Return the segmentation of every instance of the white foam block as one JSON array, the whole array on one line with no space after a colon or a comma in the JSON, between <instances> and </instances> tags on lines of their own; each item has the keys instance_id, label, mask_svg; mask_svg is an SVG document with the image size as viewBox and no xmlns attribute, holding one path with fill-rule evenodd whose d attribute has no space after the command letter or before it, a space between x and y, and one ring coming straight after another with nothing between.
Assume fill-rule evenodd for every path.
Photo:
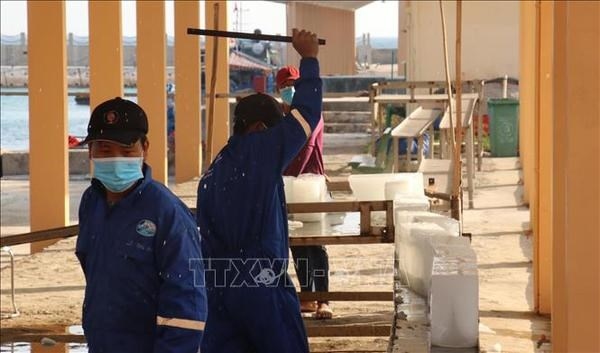
<instances>
[{"instance_id":1,"label":"white foam block","mask_svg":"<svg viewBox=\"0 0 600 353\"><path fill-rule=\"evenodd\" d=\"M456 236L460 236L460 229L459 222L456 220L446 216L431 212L406 210L400 207L395 210L395 221L397 224L404 223L434 223L441 227L449 233L449 235Z\"/></svg>"},{"instance_id":2,"label":"white foam block","mask_svg":"<svg viewBox=\"0 0 600 353\"><path fill-rule=\"evenodd\" d=\"M429 296L431 274L433 263L434 251L429 241L429 237L450 237L444 229L433 223L401 223L396 225L396 250L399 256L399 265L403 267L401 269L406 275L409 287L417 293L425 297Z\"/></svg>"},{"instance_id":3,"label":"white foam block","mask_svg":"<svg viewBox=\"0 0 600 353\"><path fill-rule=\"evenodd\" d=\"M452 242L440 238L431 240L435 251L431 280L430 308L431 330L431 336L432 344L437 346L461 348L474 347L478 344L478 319L479 315L478 308L478 280L476 256L470 245Z\"/></svg>"},{"instance_id":4,"label":"white foam block","mask_svg":"<svg viewBox=\"0 0 600 353\"><path fill-rule=\"evenodd\" d=\"M395 212L400 211L429 211L430 207L429 199L424 196L418 196L407 194L395 194L394 203L394 208Z\"/></svg>"},{"instance_id":5,"label":"white foam block","mask_svg":"<svg viewBox=\"0 0 600 353\"><path fill-rule=\"evenodd\" d=\"M326 190L326 183L324 175L308 174L303 174L295 178L292 179L291 195L294 203L302 203L321 202L325 200ZM304 213L302 214L294 214L292 219L302 222L322 222L324 214L320 213Z\"/></svg>"},{"instance_id":6,"label":"white foam block","mask_svg":"<svg viewBox=\"0 0 600 353\"><path fill-rule=\"evenodd\" d=\"M392 197L386 198L385 188L387 182L400 182L404 181L406 183L390 186L390 190L399 189L409 189L411 194L418 195L422 195L424 192L422 173L393 173L371 174L354 174L347 177L354 195L358 201L375 201L380 200L393 199ZM391 190L390 194L395 194Z\"/></svg>"}]
</instances>

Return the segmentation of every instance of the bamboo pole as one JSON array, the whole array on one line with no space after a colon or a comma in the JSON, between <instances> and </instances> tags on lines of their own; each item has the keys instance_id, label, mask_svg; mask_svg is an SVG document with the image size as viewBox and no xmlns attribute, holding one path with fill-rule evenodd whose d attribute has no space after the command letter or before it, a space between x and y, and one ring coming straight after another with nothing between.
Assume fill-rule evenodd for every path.
<instances>
[{"instance_id":1,"label":"bamboo pole","mask_svg":"<svg viewBox=\"0 0 600 353\"><path fill-rule=\"evenodd\" d=\"M213 153L212 148L214 132L214 115L216 100L216 93L217 67L219 41L217 37L214 41L213 55L212 70L209 97L209 102L207 114L207 128L206 151L204 157L205 159L203 164L205 167L209 167L213 159ZM219 3L214 3L214 25L215 29L219 29Z\"/></svg>"},{"instance_id":2,"label":"bamboo pole","mask_svg":"<svg viewBox=\"0 0 600 353\"><path fill-rule=\"evenodd\" d=\"M451 134L451 148L453 152L452 156L454 169L453 172L453 186L451 196L451 209L452 217L460 222L461 215L460 208L460 167L460 146L457 146L453 115L452 90L449 63L446 24L443 5L443 1L439 0L440 10L442 25L443 44L445 69L447 85L447 90L449 106L450 136ZM457 174L459 175L458 182L459 188L457 189L454 187L457 181ZM460 120L460 114L458 120Z\"/></svg>"},{"instance_id":3,"label":"bamboo pole","mask_svg":"<svg viewBox=\"0 0 600 353\"><path fill-rule=\"evenodd\" d=\"M456 153L454 157L454 165L453 190L452 194L461 200L462 170L462 165L461 154L463 137L462 116L462 84L461 75L462 59L461 54L462 30L462 0L456 0L456 38L455 61L456 77L455 75L456 85L456 93L455 97L456 101L456 111L457 121L455 133L456 144L455 149ZM462 203L459 201L457 207L453 208L452 211L458 213L452 217L460 221L462 213Z\"/></svg>"}]
</instances>

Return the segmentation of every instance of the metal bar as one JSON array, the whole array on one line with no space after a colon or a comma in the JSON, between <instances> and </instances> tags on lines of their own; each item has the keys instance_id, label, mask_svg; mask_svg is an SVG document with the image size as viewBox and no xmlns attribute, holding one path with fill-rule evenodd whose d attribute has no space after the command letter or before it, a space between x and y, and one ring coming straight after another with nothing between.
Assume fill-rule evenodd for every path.
<instances>
[{"instance_id":1,"label":"metal bar","mask_svg":"<svg viewBox=\"0 0 600 353\"><path fill-rule=\"evenodd\" d=\"M297 292L298 296L301 301L393 301L394 295L392 291L372 291L370 292Z\"/></svg>"},{"instance_id":2,"label":"metal bar","mask_svg":"<svg viewBox=\"0 0 600 353\"><path fill-rule=\"evenodd\" d=\"M18 316L21 314L17 308L15 300L15 286L14 279L15 281L14 270L14 255L10 247L2 247L1 250L8 253L10 257L10 261L11 285L11 296L12 312L1 316L4 318L13 318Z\"/></svg>"},{"instance_id":3,"label":"metal bar","mask_svg":"<svg viewBox=\"0 0 600 353\"><path fill-rule=\"evenodd\" d=\"M79 231L79 225L72 225L72 226L56 228L28 233L0 237L0 247L17 245L22 244L31 243L41 241L66 238L78 235Z\"/></svg>"},{"instance_id":4,"label":"metal bar","mask_svg":"<svg viewBox=\"0 0 600 353\"><path fill-rule=\"evenodd\" d=\"M292 43L292 36L271 35L251 33L235 32L230 31L212 30L208 30L193 28L187 28L187 34L200 35L221 37L234 38L248 39L255 40L261 40L279 42L283 42ZM326 45L326 40L318 38L318 45Z\"/></svg>"},{"instance_id":5,"label":"metal bar","mask_svg":"<svg viewBox=\"0 0 600 353\"><path fill-rule=\"evenodd\" d=\"M466 135L466 144L467 164L468 196L468 200L469 210L474 208L474 154L474 145L473 126L472 124L467 128Z\"/></svg>"}]
</instances>

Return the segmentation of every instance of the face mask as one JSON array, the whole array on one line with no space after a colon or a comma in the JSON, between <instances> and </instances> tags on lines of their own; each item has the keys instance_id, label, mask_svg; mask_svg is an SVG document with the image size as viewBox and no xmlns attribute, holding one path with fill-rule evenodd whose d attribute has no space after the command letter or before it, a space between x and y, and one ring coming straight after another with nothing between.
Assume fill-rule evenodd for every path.
<instances>
[{"instance_id":1,"label":"face mask","mask_svg":"<svg viewBox=\"0 0 600 353\"><path fill-rule=\"evenodd\" d=\"M280 91L281 98L284 103L288 105L291 105L295 90L293 86L289 86L284 88Z\"/></svg>"},{"instance_id":2,"label":"face mask","mask_svg":"<svg viewBox=\"0 0 600 353\"><path fill-rule=\"evenodd\" d=\"M125 191L132 186L135 182L143 177L142 169L143 159L142 157L114 157L112 158L92 158L94 178L98 179L109 191L117 193Z\"/></svg>"}]
</instances>

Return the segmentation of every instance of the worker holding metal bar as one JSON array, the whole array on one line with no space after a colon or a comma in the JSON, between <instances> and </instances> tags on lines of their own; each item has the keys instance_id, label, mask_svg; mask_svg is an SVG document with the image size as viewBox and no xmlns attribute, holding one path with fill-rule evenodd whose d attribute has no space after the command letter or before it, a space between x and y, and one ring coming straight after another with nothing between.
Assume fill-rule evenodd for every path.
<instances>
[{"instance_id":1,"label":"worker holding metal bar","mask_svg":"<svg viewBox=\"0 0 600 353\"><path fill-rule=\"evenodd\" d=\"M83 308L83 327L90 353L149 353L197 353L203 334L207 312L207 304L199 233L192 213L168 188L152 179L151 168L145 162L149 146L147 117L142 108L133 102L116 97L97 106L91 114L87 136L83 143L88 145L93 171L91 186L83 194L79 211L80 232L77 240L76 253L86 278L86 287Z\"/></svg>"},{"instance_id":2,"label":"worker holding metal bar","mask_svg":"<svg viewBox=\"0 0 600 353\"><path fill-rule=\"evenodd\" d=\"M329 266L327 250L325 246L319 245L311 246L291 246L291 250L301 292L329 292ZM325 175L323 159L323 142L324 122L321 116L317 125L305 145L284 172L284 176L291 176L296 177L302 174L308 174ZM289 113L295 91L294 85L299 76L299 70L294 66L287 66L280 69L276 75L276 89L282 100L282 108L285 114ZM301 311L307 313L314 313L316 319L331 319L333 314L328 301L300 301Z\"/></svg>"},{"instance_id":3,"label":"worker holding metal bar","mask_svg":"<svg viewBox=\"0 0 600 353\"><path fill-rule=\"evenodd\" d=\"M202 247L205 257L206 279L209 312L201 352L206 353L220 352L303 353L308 352L308 342L295 288L287 273L289 252L287 214L282 174L310 138L321 118L322 84L319 74L317 37L314 33L293 29L292 44L302 58L300 62L300 76L295 83L295 92L289 113L284 115L280 104L271 95L255 94L241 99L234 111L234 134L217 156L198 184L197 219L202 237Z\"/></svg>"}]
</instances>

